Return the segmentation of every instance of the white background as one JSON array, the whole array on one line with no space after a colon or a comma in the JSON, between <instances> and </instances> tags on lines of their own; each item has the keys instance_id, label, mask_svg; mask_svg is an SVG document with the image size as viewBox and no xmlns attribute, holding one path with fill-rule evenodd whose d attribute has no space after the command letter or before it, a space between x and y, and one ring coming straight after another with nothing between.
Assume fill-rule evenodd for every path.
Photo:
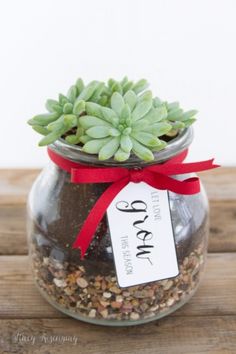
<instances>
[{"instance_id":1,"label":"white background","mask_svg":"<svg viewBox=\"0 0 236 354\"><path fill-rule=\"evenodd\" d=\"M185 109L199 109L198 121L195 125L195 140L192 146L190 156L191 160L206 159L215 156L218 163L225 165L236 165L235 148L236 119L235 114L236 82L236 0L230 0L92 0L8 0L0 2L0 100L1 104L0 129L0 167L39 167L44 165L47 159L45 149L36 146L40 136L26 124L26 120L38 113L44 112L44 105L46 98L55 98L58 92L65 93L70 85L80 76L86 81L96 79L105 80L111 76L119 80L126 74L132 79L146 78L150 81L152 90L162 99L179 100Z\"/></svg>"}]
</instances>

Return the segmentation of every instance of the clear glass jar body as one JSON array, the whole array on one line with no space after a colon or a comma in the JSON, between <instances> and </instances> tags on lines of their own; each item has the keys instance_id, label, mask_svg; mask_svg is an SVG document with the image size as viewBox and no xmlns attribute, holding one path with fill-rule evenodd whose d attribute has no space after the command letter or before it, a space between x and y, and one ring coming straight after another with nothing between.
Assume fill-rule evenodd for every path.
<instances>
[{"instance_id":1,"label":"clear glass jar body","mask_svg":"<svg viewBox=\"0 0 236 354\"><path fill-rule=\"evenodd\" d=\"M78 250L72 249L72 245L78 232L95 202L107 187L107 184L71 184L69 174L50 162L39 175L32 188L28 200L28 240L30 259L36 284L41 293L50 303L61 311L77 319L97 324L108 325L134 325L151 321L167 315L183 305L194 293L200 281L205 262L208 236L208 202L202 186L200 194L186 196L169 192L170 208L180 273L177 277L126 288L120 288L117 282L109 231L105 216L97 229L93 240L84 259L80 259ZM181 147L174 149L170 155L174 157L184 145L182 141ZM61 152L57 145L53 150ZM70 150L67 145L67 158ZM190 138L185 136L189 145Z\"/></svg>"}]
</instances>

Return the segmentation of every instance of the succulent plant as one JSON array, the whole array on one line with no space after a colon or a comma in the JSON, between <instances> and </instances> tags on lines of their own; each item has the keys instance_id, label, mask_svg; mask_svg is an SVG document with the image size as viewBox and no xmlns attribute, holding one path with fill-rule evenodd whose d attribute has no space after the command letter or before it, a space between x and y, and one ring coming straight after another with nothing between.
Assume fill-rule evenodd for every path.
<instances>
[{"instance_id":1,"label":"succulent plant","mask_svg":"<svg viewBox=\"0 0 236 354\"><path fill-rule=\"evenodd\" d=\"M136 82L129 81L126 76L122 81L111 79L105 84L104 82L94 81L85 86L82 79L78 79L74 85L70 87L67 95L59 94L58 100L46 100L46 107L49 113L37 115L28 121L33 129L44 136L39 142L40 146L47 145L62 137L70 144L79 144L84 152L91 154L97 154L99 160L105 160L113 157L117 161L121 162L127 160L132 152L144 161L154 160L153 151L158 151L164 148L168 140L177 135L180 130L189 126L194 122L197 111L193 110L185 112L181 109L178 102L169 103L161 100L157 97L152 98L152 92L147 90L148 84L144 78Z\"/></svg>"},{"instance_id":2,"label":"succulent plant","mask_svg":"<svg viewBox=\"0 0 236 354\"><path fill-rule=\"evenodd\" d=\"M81 141L85 143L82 150L90 154L98 154L99 160L106 160L113 156L116 161L123 161L127 160L132 152L141 159L147 161L153 160L153 150L158 150L162 149L166 146L166 142L158 138L172 129L171 125L163 120L167 117L167 111L165 106L161 104L158 108L153 108L152 93L148 90L138 97L131 89L123 97L119 92L114 92L111 97L111 108L101 106L97 104L89 102L86 103L86 110L87 114L79 118L79 122L86 133L81 137Z\"/></svg>"}]
</instances>

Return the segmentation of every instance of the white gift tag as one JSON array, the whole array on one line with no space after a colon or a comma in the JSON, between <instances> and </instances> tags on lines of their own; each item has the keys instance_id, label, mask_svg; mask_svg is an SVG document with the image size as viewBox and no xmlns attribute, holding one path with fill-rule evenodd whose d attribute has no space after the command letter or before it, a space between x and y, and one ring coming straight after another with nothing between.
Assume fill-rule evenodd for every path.
<instances>
[{"instance_id":1,"label":"white gift tag","mask_svg":"<svg viewBox=\"0 0 236 354\"><path fill-rule=\"evenodd\" d=\"M111 238L117 276L117 280L120 287L126 287L174 277L179 274L178 264L172 226L170 214L168 195L167 190L159 190L152 187L143 182L137 183L130 182L126 187L122 189L112 202L107 210L107 214Z\"/></svg>"}]
</instances>

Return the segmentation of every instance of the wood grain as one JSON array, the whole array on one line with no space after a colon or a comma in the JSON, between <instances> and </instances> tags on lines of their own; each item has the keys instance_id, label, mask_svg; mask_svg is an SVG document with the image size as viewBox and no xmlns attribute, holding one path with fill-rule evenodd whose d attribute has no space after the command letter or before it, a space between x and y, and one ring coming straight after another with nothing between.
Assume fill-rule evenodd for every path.
<instances>
[{"instance_id":1,"label":"wood grain","mask_svg":"<svg viewBox=\"0 0 236 354\"><path fill-rule=\"evenodd\" d=\"M0 259L0 318L43 318L46 314L48 318L66 317L49 305L39 293L33 282L29 267L28 256L1 256ZM203 281L194 297L182 308L174 313L173 316L188 316L231 315L236 315L236 253L222 253L218 254L209 254L207 268Z\"/></svg>"},{"instance_id":2,"label":"wood grain","mask_svg":"<svg viewBox=\"0 0 236 354\"><path fill-rule=\"evenodd\" d=\"M115 328L98 326L86 324L72 319L45 319L11 320L0 320L1 337L0 344L1 354L13 353L22 354L63 354L67 353L74 354L184 354L232 354L236 353L236 316L218 316L208 317L204 316L192 317L170 317L144 325L132 327ZM64 337L65 342L60 344ZM25 341L21 340L25 337Z\"/></svg>"}]
</instances>

